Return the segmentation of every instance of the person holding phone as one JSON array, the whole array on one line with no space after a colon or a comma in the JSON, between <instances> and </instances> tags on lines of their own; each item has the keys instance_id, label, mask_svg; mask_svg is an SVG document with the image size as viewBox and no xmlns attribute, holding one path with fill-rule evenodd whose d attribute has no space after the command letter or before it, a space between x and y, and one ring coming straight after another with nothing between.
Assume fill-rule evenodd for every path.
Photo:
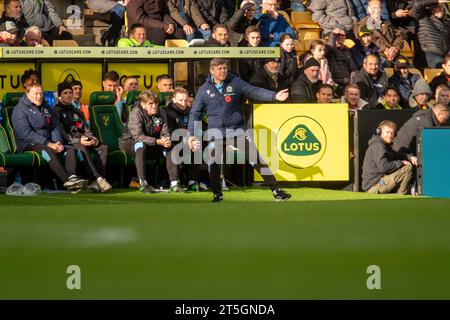
<instances>
[{"instance_id":1,"label":"person holding phone","mask_svg":"<svg viewBox=\"0 0 450 320\"><path fill-rule=\"evenodd\" d=\"M87 180L81 178L76 175L76 162L75 151L73 147L63 145L63 139L57 123L55 112L44 100L44 93L40 83L33 83L27 87L25 95L19 100L18 104L14 107L12 115L12 125L14 129L14 134L17 146L17 152L32 151L38 153L48 164L50 168L59 178L64 184L64 188L73 192L78 192L86 186Z\"/></svg>"},{"instance_id":2,"label":"person holding phone","mask_svg":"<svg viewBox=\"0 0 450 320\"><path fill-rule=\"evenodd\" d=\"M73 147L76 151L82 163L86 164L88 169L92 175L88 188L94 191L101 192L106 192L112 189L111 185L105 179L108 150L108 146L100 143L98 139L93 134L89 127L82 111L76 108L73 102L73 95L72 83L64 82L58 85L58 101L55 107L55 111L64 144ZM94 151L97 156L95 162L90 155L90 151Z\"/></svg>"}]
</instances>

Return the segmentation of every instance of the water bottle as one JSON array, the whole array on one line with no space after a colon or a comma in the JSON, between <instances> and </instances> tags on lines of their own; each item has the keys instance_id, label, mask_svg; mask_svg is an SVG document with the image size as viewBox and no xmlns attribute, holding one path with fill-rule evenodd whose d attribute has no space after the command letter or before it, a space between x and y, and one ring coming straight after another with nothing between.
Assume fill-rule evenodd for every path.
<instances>
[{"instance_id":1,"label":"water bottle","mask_svg":"<svg viewBox=\"0 0 450 320\"><path fill-rule=\"evenodd\" d=\"M16 183L21 184L22 184L22 181L20 173L21 172L17 172L16 174L15 181Z\"/></svg>"}]
</instances>

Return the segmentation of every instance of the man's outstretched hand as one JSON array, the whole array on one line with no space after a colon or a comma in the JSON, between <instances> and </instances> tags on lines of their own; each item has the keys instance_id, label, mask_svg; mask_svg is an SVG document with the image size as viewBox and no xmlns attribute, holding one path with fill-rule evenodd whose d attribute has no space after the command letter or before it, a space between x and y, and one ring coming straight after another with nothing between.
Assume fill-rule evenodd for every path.
<instances>
[{"instance_id":1,"label":"man's outstretched hand","mask_svg":"<svg viewBox=\"0 0 450 320\"><path fill-rule=\"evenodd\" d=\"M289 95L288 89L283 89L285 90L282 90L276 93L276 100L279 101L283 101L288 100L286 99L290 96Z\"/></svg>"}]
</instances>

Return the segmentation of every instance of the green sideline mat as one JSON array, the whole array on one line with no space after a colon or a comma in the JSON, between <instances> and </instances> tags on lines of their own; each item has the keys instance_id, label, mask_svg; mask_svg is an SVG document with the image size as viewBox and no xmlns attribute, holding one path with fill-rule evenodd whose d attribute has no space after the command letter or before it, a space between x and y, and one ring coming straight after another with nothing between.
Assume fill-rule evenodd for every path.
<instances>
[{"instance_id":1,"label":"green sideline mat","mask_svg":"<svg viewBox=\"0 0 450 320\"><path fill-rule=\"evenodd\" d=\"M0 196L0 299L249 299L450 299L450 200L390 195L382 196L318 189L287 189L294 197L286 203L275 203L268 189L233 190L225 193L223 203L211 203L211 193L159 194L146 195L123 189L109 194L45 194L35 197L16 197ZM73 265L79 266L81 290L68 290L67 285L67 267ZM380 266L380 290L368 290L367 285L369 265Z\"/></svg>"}]
</instances>

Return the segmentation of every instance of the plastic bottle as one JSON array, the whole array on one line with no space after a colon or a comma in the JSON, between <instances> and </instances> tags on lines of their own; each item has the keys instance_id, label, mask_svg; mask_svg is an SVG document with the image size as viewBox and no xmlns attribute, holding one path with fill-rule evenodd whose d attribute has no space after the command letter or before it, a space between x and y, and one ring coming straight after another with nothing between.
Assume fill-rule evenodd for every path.
<instances>
[{"instance_id":1,"label":"plastic bottle","mask_svg":"<svg viewBox=\"0 0 450 320\"><path fill-rule=\"evenodd\" d=\"M21 184L22 184L22 180L21 177L20 172L18 172L16 173L15 182Z\"/></svg>"}]
</instances>

